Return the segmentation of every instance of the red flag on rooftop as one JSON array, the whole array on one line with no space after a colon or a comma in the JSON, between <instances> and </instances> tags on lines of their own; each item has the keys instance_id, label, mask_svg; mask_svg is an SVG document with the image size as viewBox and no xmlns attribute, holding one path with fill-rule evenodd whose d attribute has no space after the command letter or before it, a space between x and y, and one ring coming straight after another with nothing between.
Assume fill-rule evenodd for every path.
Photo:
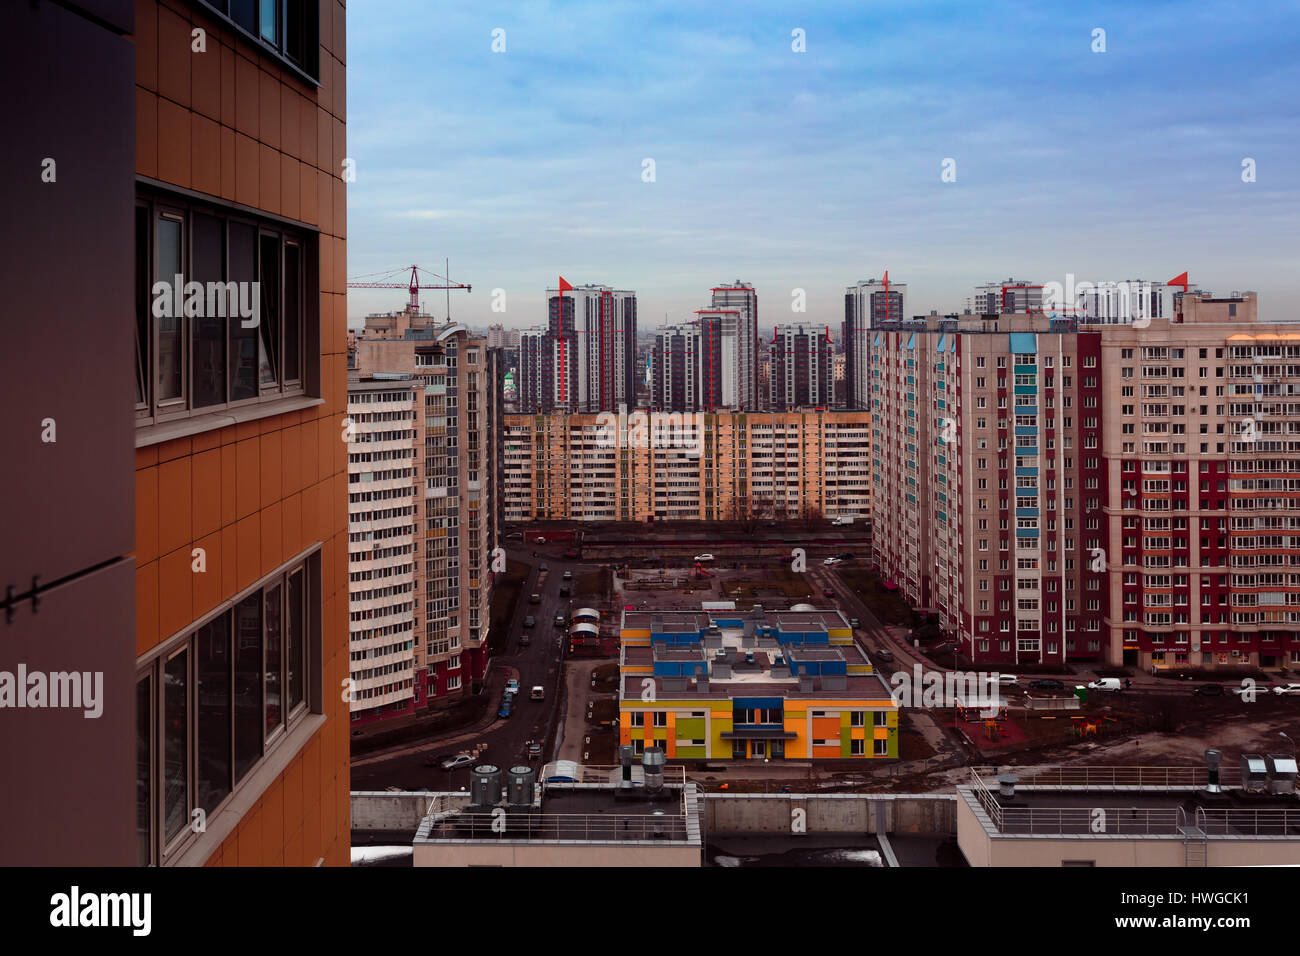
<instances>
[{"instance_id":1,"label":"red flag on rooftop","mask_svg":"<svg viewBox=\"0 0 1300 956\"><path fill-rule=\"evenodd\" d=\"M1184 272L1170 280L1165 284L1169 286L1182 286L1184 292L1186 292L1189 286L1188 272L1184 270Z\"/></svg>"},{"instance_id":2,"label":"red flag on rooftop","mask_svg":"<svg viewBox=\"0 0 1300 956\"><path fill-rule=\"evenodd\" d=\"M565 291L571 291L573 287L564 277L560 276L559 279L559 290L562 294Z\"/></svg>"}]
</instances>

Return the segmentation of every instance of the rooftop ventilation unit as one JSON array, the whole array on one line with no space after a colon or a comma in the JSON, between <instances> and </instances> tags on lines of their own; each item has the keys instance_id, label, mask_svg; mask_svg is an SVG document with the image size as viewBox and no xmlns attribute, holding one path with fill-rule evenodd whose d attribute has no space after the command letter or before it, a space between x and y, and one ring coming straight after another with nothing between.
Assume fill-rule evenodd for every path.
<instances>
[{"instance_id":1,"label":"rooftop ventilation unit","mask_svg":"<svg viewBox=\"0 0 1300 956\"><path fill-rule=\"evenodd\" d=\"M1270 754L1266 758L1268 773L1268 788L1270 793L1277 794L1293 794L1295 790L1295 783L1297 775L1297 762L1295 756Z\"/></svg>"},{"instance_id":2,"label":"rooftop ventilation unit","mask_svg":"<svg viewBox=\"0 0 1300 956\"><path fill-rule=\"evenodd\" d=\"M1242 754L1240 760L1242 785L1243 789L1250 791L1260 791L1267 789L1267 764L1264 757L1258 754Z\"/></svg>"},{"instance_id":3,"label":"rooftop ventilation unit","mask_svg":"<svg viewBox=\"0 0 1300 956\"><path fill-rule=\"evenodd\" d=\"M645 788L647 793L656 794L662 790L664 781L664 769L666 761L664 751L655 745L645 749L643 755L643 771L645 779Z\"/></svg>"},{"instance_id":4,"label":"rooftop ventilation unit","mask_svg":"<svg viewBox=\"0 0 1300 956\"><path fill-rule=\"evenodd\" d=\"M524 765L510 767L507 778L507 805L512 808L531 808L534 801L536 776L534 768Z\"/></svg>"},{"instance_id":5,"label":"rooftop ventilation unit","mask_svg":"<svg viewBox=\"0 0 1300 956\"><path fill-rule=\"evenodd\" d=\"M1015 798L1015 785L1019 782L1017 776L1008 774L1003 774L996 777L999 788L999 796L1004 800L1010 800Z\"/></svg>"},{"instance_id":6,"label":"rooftop ventilation unit","mask_svg":"<svg viewBox=\"0 0 1300 956\"><path fill-rule=\"evenodd\" d=\"M1207 767L1208 779L1207 792L1214 793L1220 793L1220 766L1222 758L1222 752L1215 749L1207 749L1204 753Z\"/></svg>"},{"instance_id":7,"label":"rooftop ventilation unit","mask_svg":"<svg viewBox=\"0 0 1300 956\"><path fill-rule=\"evenodd\" d=\"M502 773L496 765L483 764L473 767L470 781L471 809L484 809L494 807L500 803L502 796Z\"/></svg>"},{"instance_id":8,"label":"rooftop ventilation unit","mask_svg":"<svg viewBox=\"0 0 1300 956\"><path fill-rule=\"evenodd\" d=\"M635 751L632 745L623 745L618 748L619 762L621 769L619 786L624 789L633 787L632 774L632 769L635 759Z\"/></svg>"},{"instance_id":9,"label":"rooftop ventilation unit","mask_svg":"<svg viewBox=\"0 0 1300 956\"><path fill-rule=\"evenodd\" d=\"M658 839L663 839L667 836L666 829L666 815L664 811L660 810L656 810L651 814L652 820L652 830L653 838Z\"/></svg>"}]
</instances>

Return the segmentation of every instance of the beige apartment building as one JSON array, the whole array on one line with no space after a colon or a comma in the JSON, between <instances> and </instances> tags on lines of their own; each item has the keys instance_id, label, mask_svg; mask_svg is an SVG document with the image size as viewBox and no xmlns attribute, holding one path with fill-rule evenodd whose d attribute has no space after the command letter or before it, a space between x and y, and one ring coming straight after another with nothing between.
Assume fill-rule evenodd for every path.
<instances>
[{"instance_id":1,"label":"beige apartment building","mask_svg":"<svg viewBox=\"0 0 1300 956\"><path fill-rule=\"evenodd\" d=\"M871 514L869 413L826 410L817 412L685 414L660 413L504 415L504 520L740 520L748 518L832 518L851 515L865 521Z\"/></svg>"},{"instance_id":2,"label":"beige apartment building","mask_svg":"<svg viewBox=\"0 0 1300 956\"><path fill-rule=\"evenodd\" d=\"M360 379L399 375L409 376L416 392L409 436L418 465L412 473L415 559L413 570L413 680L408 705L419 710L459 697L487 672L492 577L491 557L496 534L494 432L500 389L494 355L489 354L485 339L456 324L445 324L410 310L367 318L366 328L356 336L352 365ZM395 515L388 520L401 522L406 515Z\"/></svg>"},{"instance_id":3,"label":"beige apartment building","mask_svg":"<svg viewBox=\"0 0 1300 956\"><path fill-rule=\"evenodd\" d=\"M1281 668L1300 661L1300 324L1258 322L1254 293L1219 297L1193 292L1177 294L1171 314L1126 324L1092 324L1031 314L934 317L881 325L872 331L870 390L875 498L892 503L873 527L874 561L913 606L934 611L973 662L1006 665L1091 660L1148 668L1237 665Z\"/></svg>"},{"instance_id":4,"label":"beige apartment building","mask_svg":"<svg viewBox=\"0 0 1300 956\"><path fill-rule=\"evenodd\" d=\"M872 419L874 495L892 506L878 516L873 532L874 557L883 574L913 606L938 612L943 631L958 636L965 655L978 663L1053 663L1097 657L1103 637L1103 574L1091 570L1090 549L1102 544L1101 393L1096 342L1078 334L1073 323L1040 316L1010 315L930 317L898 323L881 323L871 332L868 398Z\"/></svg>"},{"instance_id":5,"label":"beige apartment building","mask_svg":"<svg viewBox=\"0 0 1300 956\"><path fill-rule=\"evenodd\" d=\"M1148 668L1248 664L1265 668L1300 664L1300 323L1259 323L1254 292L1222 297L1202 292L1176 296L1173 315L1150 319L1147 327L1104 326L1101 333L1101 363L1106 371L1103 453L1109 489L1105 551L1109 605L1106 660Z\"/></svg>"}]
</instances>

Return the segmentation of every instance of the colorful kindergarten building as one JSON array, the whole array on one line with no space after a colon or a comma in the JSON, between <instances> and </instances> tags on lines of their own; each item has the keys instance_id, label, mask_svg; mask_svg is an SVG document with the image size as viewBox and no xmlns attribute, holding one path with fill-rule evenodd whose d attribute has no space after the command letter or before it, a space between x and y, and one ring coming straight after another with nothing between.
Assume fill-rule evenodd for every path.
<instances>
[{"instance_id":1,"label":"colorful kindergarten building","mask_svg":"<svg viewBox=\"0 0 1300 956\"><path fill-rule=\"evenodd\" d=\"M639 754L648 746L661 746L669 759L808 759L897 758L898 754L898 710L886 683L854 640L849 623L840 612L799 605L790 610L736 610L733 602L711 602L698 611L624 610L621 623L620 744L631 744Z\"/></svg>"}]
</instances>

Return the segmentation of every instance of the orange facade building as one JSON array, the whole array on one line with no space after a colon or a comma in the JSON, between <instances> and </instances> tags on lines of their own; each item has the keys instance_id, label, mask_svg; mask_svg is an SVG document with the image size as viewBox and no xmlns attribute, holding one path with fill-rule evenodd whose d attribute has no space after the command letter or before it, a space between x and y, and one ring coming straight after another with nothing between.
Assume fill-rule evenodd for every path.
<instances>
[{"instance_id":1,"label":"orange facade building","mask_svg":"<svg viewBox=\"0 0 1300 956\"><path fill-rule=\"evenodd\" d=\"M14 222L41 224L15 254L18 304L59 298L58 276L103 275L92 303L54 305L58 341L39 328L21 334L4 370L20 376L63 351L54 381L33 380L19 415L58 418L57 442L23 442L15 455L24 473L4 484L46 522L18 521L1 568L12 591L11 642L0 669L102 673L102 717L91 720L65 710L0 711L4 738L34 734L35 741L5 743L3 755L26 783L0 807L0 862L141 865L349 865L347 462L341 423L346 414L345 9L337 0L74 0L13 10L5 49L10 67L57 79L55 101L22 105L14 138L33 154L9 160L26 168L46 155L57 160L57 180L19 193ZM59 124L40 113L63 105Z\"/></svg>"}]
</instances>

